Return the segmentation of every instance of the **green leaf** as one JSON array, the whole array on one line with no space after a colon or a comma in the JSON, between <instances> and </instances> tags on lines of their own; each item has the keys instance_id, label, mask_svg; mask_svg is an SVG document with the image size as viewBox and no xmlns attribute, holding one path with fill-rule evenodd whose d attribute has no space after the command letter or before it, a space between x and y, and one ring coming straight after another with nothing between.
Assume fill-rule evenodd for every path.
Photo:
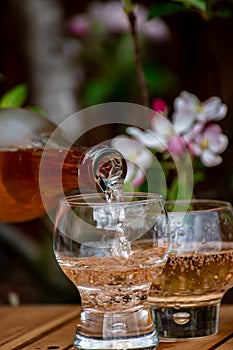
<instances>
[{"instance_id":1,"label":"green leaf","mask_svg":"<svg viewBox=\"0 0 233 350\"><path fill-rule=\"evenodd\" d=\"M178 12L182 11L187 10L188 7L183 3L178 2L166 1L168 2L161 1L163 2L157 2L151 6L150 5L149 12L149 19L156 17L161 17L171 15Z\"/></svg>"},{"instance_id":2,"label":"green leaf","mask_svg":"<svg viewBox=\"0 0 233 350\"><path fill-rule=\"evenodd\" d=\"M0 100L0 108L14 107L18 107L22 106L25 102L27 98L28 94L28 90L26 85L25 84L21 84L13 88L4 94Z\"/></svg>"},{"instance_id":3,"label":"green leaf","mask_svg":"<svg viewBox=\"0 0 233 350\"><path fill-rule=\"evenodd\" d=\"M185 4L189 7L191 8L192 7L197 9L203 12L206 12L206 0L178 0ZM178 1L176 0L175 0L173 1Z\"/></svg>"},{"instance_id":4,"label":"green leaf","mask_svg":"<svg viewBox=\"0 0 233 350\"><path fill-rule=\"evenodd\" d=\"M160 66L154 66L151 64L145 64L144 67L144 72L148 85L149 91L151 96L155 96L158 94L166 94L170 92L168 91L172 91L173 87L177 85L177 79L173 73L173 72L164 67Z\"/></svg>"},{"instance_id":5,"label":"green leaf","mask_svg":"<svg viewBox=\"0 0 233 350\"><path fill-rule=\"evenodd\" d=\"M216 16L224 18L231 18L233 14L233 11L229 9L225 8L224 8L220 10L213 14Z\"/></svg>"},{"instance_id":6,"label":"green leaf","mask_svg":"<svg viewBox=\"0 0 233 350\"><path fill-rule=\"evenodd\" d=\"M194 174L194 183L197 184L205 180L205 175L204 173L200 171L196 171Z\"/></svg>"},{"instance_id":7,"label":"green leaf","mask_svg":"<svg viewBox=\"0 0 233 350\"><path fill-rule=\"evenodd\" d=\"M96 78L88 84L87 88L84 94L84 99L87 105L92 105L100 103L105 101L109 95L112 90L112 86L111 82L102 78Z\"/></svg>"},{"instance_id":8,"label":"green leaf","mask_svg":"<svg viewBox=\"0 0 233 350\"><path fill-rule=\"evenodd\" d=\"M161 17L171 15L177 13L177 12L186 11L189 9L196 9L202 12L206 12L206 1L204 0L172 0L168 1L159 1L152 5L149 10L149 19L153 18L154 17Z\"/></svg>"}]
</instances>

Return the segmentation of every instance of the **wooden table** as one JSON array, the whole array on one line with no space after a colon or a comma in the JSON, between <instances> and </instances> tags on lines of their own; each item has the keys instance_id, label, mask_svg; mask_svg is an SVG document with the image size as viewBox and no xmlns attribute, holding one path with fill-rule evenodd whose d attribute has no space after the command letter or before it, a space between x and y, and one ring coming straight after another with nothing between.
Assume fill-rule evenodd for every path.
<instances>
[{"instance_id":1,"label":"wooden table","mask_svg":"<svg viewBox=\"0 0 233 350\"><path fill-rule=\"evenodd\" d=\"M79 306L71 305L27 305L25 306L12 307L6 306L0 306L0 350L66 350L73 350L72 343L75 330L75 321L80 310ZM220 326L219 334L203 339L181 342L183 343L160 343L158 349L159 350L165 349L174 350L233 350L233 305L222 305L220 315Z\"/></svg>"}]
</instances>

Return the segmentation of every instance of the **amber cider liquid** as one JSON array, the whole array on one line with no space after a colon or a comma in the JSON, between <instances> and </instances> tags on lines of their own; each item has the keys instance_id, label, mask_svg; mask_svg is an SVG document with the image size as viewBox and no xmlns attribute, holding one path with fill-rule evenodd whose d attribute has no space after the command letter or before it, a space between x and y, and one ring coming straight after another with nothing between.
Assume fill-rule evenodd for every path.
<instances>
[{"instance_id":1,"label":"amber cider liquid","mask_svg":"<svg viewBox=\"0 0 233 350\"><path fill-rule=\"evenodd\" d=\"M150 304L160 307L172 307L177 308L181 307L198 306L218 302L229 288L233 286L233 243L225 243L221 251L211 252L195 252L188 254L170 255L161 275L153 283L149 295Z\"/></svg>"},{"instance_id":2,"label":"amber cider liquid","mask_svg":"<svg viewBox=\"0 0 233 350\"><path fill-rule=\"evenodd\" d=\"M6 222L10 223L30 220L42 216L45 212L40 192L40 182L39 175L40 165L43 149L33 148L26 148L24 149L12 149L0 150L0 222ZM65 192L78 188L78 164L83 155L83 151L73 150L68 152L64 149L58 150L50 150L45 158L48 165L44 174L47 186L44 190L48 204L47 206L52 208L56 205L59 195L56 184L60 180L59 175L62 167L62 184Z\"/></svg>"},{"instance_id":3,"label":"amber cider liquid","mask_svg":"<svg viewBox=\"0 0 233 350\"><path fill-rule=\"evenodd\" d=\"M147 302L147 293L152 280L156 278L161 273L164 263L154 263L163 256L168 247L151 247L151 243L143 240L132 245L132 253L128 258L113 256L108 256L96 257L98 256L76 258L67 256L61 253L57 253L57 259L62 270L73 283L77 286L82 298L82 305L86 308L98 309L99 311L128 310L132 308L138 307Z\"/></svg>"}]
</instances>

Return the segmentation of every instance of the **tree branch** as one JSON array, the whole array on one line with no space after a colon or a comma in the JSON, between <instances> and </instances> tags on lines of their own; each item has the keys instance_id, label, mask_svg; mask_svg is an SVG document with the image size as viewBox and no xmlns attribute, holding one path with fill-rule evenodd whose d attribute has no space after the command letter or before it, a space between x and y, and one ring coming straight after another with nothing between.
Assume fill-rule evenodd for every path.
<instances>
[{"instance_id":1,"label":"tree branch","mask_svg":"<svg viewBox=\"0 0 233 350\"><path fill-rule=\"evenodd\" d=\"M137 25L137 18L135 12L135 5L131 3L131 0L123 0L123 7L126 14L127 14L130 26L131 32L134 48L134 56L136 68L139 84L140 91L142 103L145 106L149 107L149 97L148 88L143 69L141 61L141 51L138 34Z\"/></svg>"}]
</instances>

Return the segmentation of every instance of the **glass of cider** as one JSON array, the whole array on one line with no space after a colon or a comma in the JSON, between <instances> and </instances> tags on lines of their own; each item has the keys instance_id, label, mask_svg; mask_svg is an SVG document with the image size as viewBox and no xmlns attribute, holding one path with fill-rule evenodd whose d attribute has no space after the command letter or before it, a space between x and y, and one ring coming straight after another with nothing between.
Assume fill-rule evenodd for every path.
<instances>
[{"instance_id":1,"label":"glass of cider","mask_svg":"<svg viewBox=\"0 0 233 350\"><path fill-rule=\"evenodd\" d=\"M163 271L152 284L149 294L149 300L154 321L161 341L179 341L214 335L218 332L219 314L219 309L223 294L233 286L233 211L230 203L218 200L198 199L197 200L169 202L166 203L169 221L169 230L173 237L171 251Z\"/></svg>"},{"instance_id":2,"label":"glass of cider","mask_svg":"<svg viewBox=\"0 0 233 350\"><path fill-rule=\"evenodd\" d=\"M158 342L158 335L153 322L147 298L151 282L157 278L165 264L169 253L170 245L170 240L167 223L167 217L162 197L156 194L128 193L119 193L116 199L108 195L99 193L79 195L64 198L58 205L54 230L54 249L57 261L65 274L72 281L79 291L81 299L81 312L77 322L77 327L74 339L74 349L135 349L152 350L157 348Z\"/></svg>"}]
</instances>

